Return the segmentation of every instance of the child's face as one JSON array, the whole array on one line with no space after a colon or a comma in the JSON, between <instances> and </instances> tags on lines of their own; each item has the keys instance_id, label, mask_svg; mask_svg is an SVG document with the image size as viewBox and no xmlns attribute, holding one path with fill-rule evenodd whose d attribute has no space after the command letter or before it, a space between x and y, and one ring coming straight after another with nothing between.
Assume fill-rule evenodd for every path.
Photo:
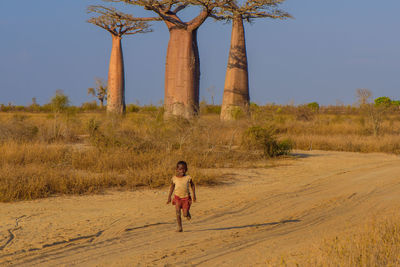
<instances>
[{"instance_id":1,"label":"child's face","mask_svg":"<svg viewBox=\"0 0 400 267\"><path fill-rule=\"evenodd\" d=\"M177 171L177 176L180 177L184 176L186 173L187 169L185 165L180 164L177 166L176 173Z\"/></svg>"}]
</instances>

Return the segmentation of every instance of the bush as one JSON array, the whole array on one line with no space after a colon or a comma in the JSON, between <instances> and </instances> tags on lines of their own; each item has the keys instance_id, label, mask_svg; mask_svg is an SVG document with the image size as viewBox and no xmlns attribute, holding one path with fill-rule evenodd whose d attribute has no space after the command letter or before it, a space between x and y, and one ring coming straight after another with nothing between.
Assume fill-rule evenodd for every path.
<instances>
[{"instance_id":1,"label":"bush","mask_svg":"<svg viewBox=\"0 0 400 267\"><path fill-rule=\"evenodd\" d=\"M128 104L126 107L126 112L138 112L140 111L140 107L138 105L132 104Z\"/></svg>"},{"instance_id":2,"label":"bush","mask_svg":"<svg viewBox=\"0 0 400 267\"><path fill-rule=\"evenodd\" d=\"M300 121L312 121L315 117L315 112L307 106L303 105L301 106L299 106L295 111L296 119Z\"/></svg>"},{"instance_id":3,"label":"bush","mask_svg":"<svg viewBox=\"0 0 400 267\"><path fill-rule=\"evenodd\" d=\"M54 95L50 102L51 103L49 103L53 112L57 113L64 112L68 107L70 102L68 96L65 95L61 90L57 90L55 96Z\"/></svg>"},{"instance_id":4,"label":"bush","mask_svg":"<svg viewBox=\"0 0 400 267\"><path fill-rule=\"evenodd\" d=\"M310 102L312 103L308 103L307 106L309 108L313 111L316 112L318 112L320 108L319 104L316 102Z\"/></svg>"},{"instance_id":5,"label":"bush","mask_svg":"<svg viewBox=\"0 0 400 267\"><path fill-rule=\"evenodd\" d=\"M384 97L379 97L374 100L375 106L391 107L390 106L392 105L392 101L389 97L383 96Z\"/></svg>"},{"instance_id":6,"label":"bush","mask_svg":"<svg viewBox=\"0 0 400 267\"><path fill-rule=\"evenodd\" d=\"M48 104L41 105L39 110L42 112L46 113L50 113L52 111L52 107L50 103L46 103Z\"/></svg>"},{"instance_id":7,"label":"bush","mask_svg":"<svg viewBox=\"0 0 400 267\"><path fill-rule=\"evenodd\" d=\"M400 100L392 100L392 102L391 102L393 106L399 107L400 105Z\"/></svg>"},{"instance_id":8,"label":"bush","mask_svg":"<svg viewBox=\"0 0 400 267\"><path fill-rule=\"evenodd\" d=\"M205 104L200 106L200 110L201 114L220 114L221 112L221 106L219 105L209 105Z\"/></svg>"},{"instance_id":9,"label":"bush","mask_svg":"<svg viewBox=\"0 0 400 267\"><path fill-rule=\"evenodd\" d=\"M7 105L1 104L0 107L0 111L2 112L6 112L13 111L13 106L9 104L10 105L5 106Z\"/></svg>"},{"instance_id":10,"label":"bush","mask_svg":"<svg viewBox=\"0 0 400 267\"><path fill-rule=\"evenodd\" d=\"M254 150L252 149L263 150L264 157L274 157L288 154L292 148L292 143L288 140L284 140L286 141L279 142L274 135L273 130L264 128L259 126L252 126L245 130L242 136L242 147L245 147L247 149Z\"/></svg>"},{"instance_id":11,"label":"bush","mask_svg":"<svg viewBox=\"0 0 400 267\"><path fill-rule=\"evenodd\" d=\"M160 108L156 106L152 105L146 105L148 106L144 106L139 110L146 113L148 112L151 113L159 111Z\"/></svg>"},{"instance_id":12,"label":"bush","mask_svg":"<svg viewBox=\"0 0 400 267\"><path fill-rule=\"evenodd\" d=\"M86 111L93 111L98 109L98 106L96 101L92 101L90 102L86 102L82 103L81 108L81 110Z\"/></svg>"}]
</instances>

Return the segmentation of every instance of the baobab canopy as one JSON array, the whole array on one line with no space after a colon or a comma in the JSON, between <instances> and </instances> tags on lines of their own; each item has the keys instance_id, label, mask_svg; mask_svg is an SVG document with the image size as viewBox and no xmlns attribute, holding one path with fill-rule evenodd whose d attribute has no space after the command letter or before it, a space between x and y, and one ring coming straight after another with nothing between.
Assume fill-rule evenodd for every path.
<instances>
[{"instance_id":1,"label":"baobab canopy","mask_svg":"<svg viewBox=\"0 0 400 267\"><path fill-rule=\"evenodd\" d=\"M110 8L102 6L88 6L88 13L97 13L101 16L89 18L88 22L98 26L110 32L112 35L121 37L124 35L131 35L139 33L147 33L152 31L149 24L145 22L140 18L136 18L130 14L126 14L116 10L115 8Z\"/></svg>"},{"instance_id":2,"label":"baobab canopy","mask_svg":"<svg viewBox=\"0 0 400 267\"><path fill-rule=\"evenodd\" d=\"M288 13L280 9L279 10L279 5L286 0L253 0L237 1L231 0L233 1L228 1L221 6L215 9L213 13L213 17L217 19L225 19L232 20L235 16L239 15L245 20L250 21L255 18L267 18L278 19L291 18L292 16Z\"/></svg>"}]
</instances>

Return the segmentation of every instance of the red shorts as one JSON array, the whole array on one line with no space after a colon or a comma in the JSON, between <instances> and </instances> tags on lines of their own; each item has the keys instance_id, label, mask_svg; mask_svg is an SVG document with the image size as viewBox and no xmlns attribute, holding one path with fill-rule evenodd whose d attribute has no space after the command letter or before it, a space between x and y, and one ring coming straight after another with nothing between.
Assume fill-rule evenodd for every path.
<instances>
[{"instance_id":1,"label":"red shorts","mask_svg":"<svg viewBox=\"0 0 400 267\"><path fill-rule=\"evenodd\" d=\"M172 200L172 204L176 206L176 210L178 210L182 209L188 211L189 211L190 207L192 203L192 200L190 196L189 197L181 198L175 195L174 194L174 199Z\"/></svg>"}]
</instances>

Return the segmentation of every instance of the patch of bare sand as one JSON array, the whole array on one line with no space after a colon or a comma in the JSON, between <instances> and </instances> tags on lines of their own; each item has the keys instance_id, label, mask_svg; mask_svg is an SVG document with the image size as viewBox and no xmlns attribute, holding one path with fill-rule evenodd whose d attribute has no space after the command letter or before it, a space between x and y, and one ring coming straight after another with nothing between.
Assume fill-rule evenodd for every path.
<instances>
[{"instance_id":1,"label":"patch of bare sand","mask_svg":"<svg viewBox=\"0 0 400 267\"><path fill-rule=\"evenodd\" d=\"M141 190L130 192L112 192L102 195L57 197L33 201L0 204L0 265L14 264L24 266L71 266L75 265L96 266L217 266L248 266L263 265L268 257L294 253L325 237L338 234L364 225L365 221L372 216L383 216L400 205L400 157L392 155L313 151L309 152L298 152L296 159L289 159L277 168L235 169L224 170L227 180L232 181L221 187L198 187L198 202L192 206L192 222L184 221L184 233L174 233L176 226L173 207L165 204L168 190Z\"/></svg>"}]
</instances>

